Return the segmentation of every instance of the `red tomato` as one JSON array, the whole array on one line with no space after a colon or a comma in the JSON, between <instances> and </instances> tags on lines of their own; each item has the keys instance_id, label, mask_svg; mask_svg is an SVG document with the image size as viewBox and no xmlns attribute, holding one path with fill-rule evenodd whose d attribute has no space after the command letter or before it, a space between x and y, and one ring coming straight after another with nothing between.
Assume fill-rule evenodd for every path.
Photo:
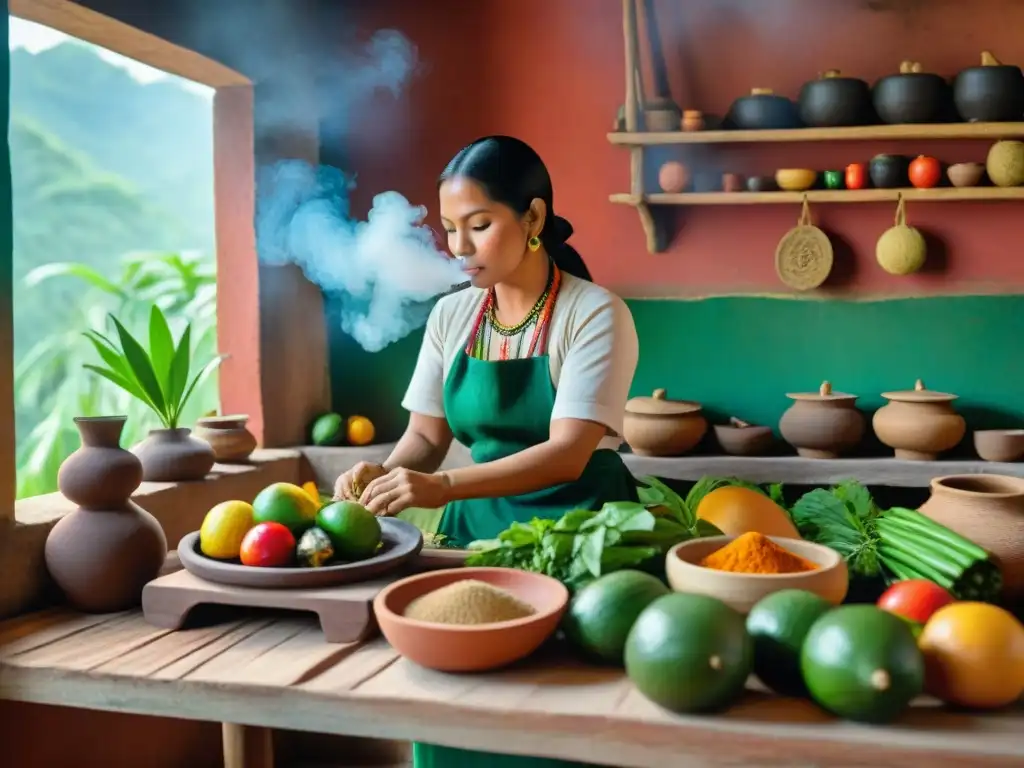
<instances>
[{"instance_id":1,"label":"red tomato","mask_svg":"<svg viewBox=\"0 0 1024 768\"><path fill-rule=\"evenodd\" d=\"M867 187L867 166L863 163L855 163L847 166L845 170L845 184L847 188L852 190L859 189L863 189Z\"/></svg>"},{"instance_id":2,"label":"red tomato","mask_svg":"<svg viewBox=\"0 0 1024 768\"><path fill-rule=\"evenodd\" d=\"M244 566L276 567L289 564L294 556L296 541L290 530L279 522L264 522L253 527L243 538L240 549L240 560Z\"/></svg>"},{"instance_id":3,"label":"red tomato","mask_svg":"<svg viewBox=\"0 0 1024 768\"><path fill-rule=\"evenodd\" d=\"M921 579L914 579L895 583L885 591L878 601L877 606L883 610L901 616L906 619L923 624L940 608L955 601L954 597L946 590L933 582Z\"/></svg>"},{"instance_id":4,"label":"red tomato","mask_svg":"<svg viewBox=\"0 0 1024 768\"><path fill-rule=\"evenodd\" d=\"M919 156L909 164L909 179L912 185L917 188L932 188L937 186L941 179L942 171L940 162L933 157Z\"/></svg>"}]
</instances>

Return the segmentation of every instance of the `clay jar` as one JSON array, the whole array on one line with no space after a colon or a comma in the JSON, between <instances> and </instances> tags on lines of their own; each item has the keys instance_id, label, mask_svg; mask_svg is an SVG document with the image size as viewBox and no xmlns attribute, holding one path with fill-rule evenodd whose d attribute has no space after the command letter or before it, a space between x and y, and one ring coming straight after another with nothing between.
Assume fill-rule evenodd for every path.
<instances>
[{"instance_id":1,"label":"clay jar","mask_svg":"<svg viewBox=\"0 0 1024 768\"><path fill-rule=\"evenodd\" d=\"M1024 595L1024 538L1020 534L1024 519L1024 479L1000 475L976 474L934 478L930 483L931 497L918 509L921 513L972 541L989 552L999 565L1003 575L1005 597L1013 599Z\"/></svg>"},{"instance_id":2,"label":"clay jar","mask_svg":"<svg viewBox=\"0 0 1024 768\"><path fill-rule=\"evenodd\" d=\"M873 419L874 432L881 442L894 450L896 459L924 461L936 460L940 454L956 446L965 435L966 425L964 418L954 411L952 402L957 399L956 395L927 390L921 380L917 380L914 390L882 393L882 397L890 402L875 412Z\"/></svg>"},{"instance_id":3,"label":"clay jar","mask_svg":"<svg viewBox=\"0 0 1024 768\"><path fill-rule=\"evenodd\" d=\"M59 470L58 483L61 493L80 507L58 521L48 535L45 545L45 560L49 573L74 607L84 611L101 613L125 610L140 604L143 586L158 575L167 554L166 536L155 518L129 499L142 481L142 465L137 457L118 445L126 417L75 418L83 444L64 461Z\"/></svg>"},{"instance_id":4,"label":"clay jar","mask_svg":"<svg viewBox=\"0 0 1024 768\"><path fill-rule=\"evenodd\" d=\"M215 461L221 463L245 462L257 446L256 437L246 429L248 415L231 415L229 416L206 417L196 420L195 437L208 442L214 453Z\"/></svg>"},{"instance_id":5,"label":"clay jar","mask_svg":"<svg viewBox=\"0 0 1024 768\"><path fill-rule=\"evenodd\" d=\"M624 437L634 454L649 456L679 456L693 449L705 435L708 425L702 413L702 406L697 402L669 400L665 389L656 389L651 397L636 397L627 401L624 422Z\"/></svg>"},{"instance_id":6,"label":"clay jar","mask_svg":"<svg viewBox=\"0 0 1024 768\"><path fill-rule=\"evenodd\" d=\"M209 473L215 462L214 451L210 444L191 435L191 430L186 428L152 430L144 440L132 448L132 452L141 460L143 469L143 479L148 482L176 482L201 480Z\"/></svg>"},{"instance_id":7,"label":"clay jar","mask_svg":"<svg viewBox=\"0 0 1024 768\"><path fill-rule=\"evenodd\" d=\"M780 419L779 428L784 439L797 450L799 455L806 458L827 459L836 458L859 445L865 430L865 420L863 415L856 407L857 395L833 392L831 385L828 381L822 383L817 393L790 393L785 396L795 401Z\"/></svg>"}]
</instances>

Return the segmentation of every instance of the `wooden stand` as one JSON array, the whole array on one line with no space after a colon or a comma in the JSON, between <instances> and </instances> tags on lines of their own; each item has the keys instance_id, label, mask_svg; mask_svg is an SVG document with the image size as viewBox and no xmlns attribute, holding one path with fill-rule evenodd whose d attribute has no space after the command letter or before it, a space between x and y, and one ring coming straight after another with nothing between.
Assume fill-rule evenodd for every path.
<instances>
[{"instance_id":1,"label":"wooden stand","mask_svg":"<svg viewBox=\"0 0 1024 768\"><path fill-rule=\"evenodd\" d=\"M307 611L317 614L326 641L330 643L348 643L363 640L375 633L377 628L372 609L372 601L384 587L406 574L402 572L376 580L336 587L316 589L258 589L228 586L205 581L182 570L151 581L144 589L142 599L143 616L147 622L160 628L179 629L184 625L190 612L199 605L237 606L268 609Z\"/></svg>"},{"instance_id":2,"label":"wooden stand","mask_svg":"<svg viewBox=\"0 0 1024 768\"><path fill-rule=\"evenodd\" d=\"M224 768L274 768L274 763L272 729L227 723L222 723L222 733Z\"/></svg>"}]
</instances>

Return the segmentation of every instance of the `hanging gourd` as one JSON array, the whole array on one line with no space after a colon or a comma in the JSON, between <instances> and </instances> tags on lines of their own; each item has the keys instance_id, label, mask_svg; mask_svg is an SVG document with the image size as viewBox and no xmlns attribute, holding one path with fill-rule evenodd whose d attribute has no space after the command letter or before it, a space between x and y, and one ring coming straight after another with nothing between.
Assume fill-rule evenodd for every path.
<instances>
[{"instance_id":1,"label":"hanging gourd","mask_svg":"<svg viewBox=\"0 0 1024 768\"><path fill-rule=\"evenodd\" d=\"M798 225L787 232L777 246L776 255L776 271L781 281L790 288L800 291L810 290L818 287L825 282L831 272L833 264L833 247L826 234L812 223L807 195L804 195Z\"/></svg>"},{"instance_id":2,"label":"hanging gourd","mask_svg":"<svg viewBox=\"0 0 1024 768\"><path fill-rule=\"evenodd\" d=\"M919 230L907 224L904 199L901 194L898 201L895 224L881 235L876 246L876 258L880 266L890 274L902 276L911 274L919 270L925 262L927 250L925 240Z\"/></svg>"}]
</instances>

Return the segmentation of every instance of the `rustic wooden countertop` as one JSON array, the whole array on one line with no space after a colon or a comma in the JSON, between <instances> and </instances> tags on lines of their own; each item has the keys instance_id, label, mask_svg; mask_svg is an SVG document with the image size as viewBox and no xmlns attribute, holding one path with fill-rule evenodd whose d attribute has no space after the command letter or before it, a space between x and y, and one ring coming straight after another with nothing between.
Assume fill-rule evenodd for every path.
<instances>
[{"instance_id":1,"label":"rustic wooden countertop","mask_svg":"<svg viewBox=\"0 0 1024 768\"><path fill-rule=\"evenodd\" d=\"M23 701L349 735L421 741L511 753L552 756L616 766L664 766L682 761L695 768L726 766L829 766L886 768L898 766L1019 766L1024 764L1024 707L985 716L947 713L924 701L896 727L866 727L832 720L808 703L771 697L753 691L728 713L714 717L680 717L663 712L639 695L621 671L588 667L568 660L552 647L518 667L496 673L458 676L427 671L399 657L382 639L346 645L327 645L315 621L299 615L242 615L233 621L180 631L153 628L136 611L94 617L58 608L0 623L0 697Z\"/></svg>"}]
</instances>

